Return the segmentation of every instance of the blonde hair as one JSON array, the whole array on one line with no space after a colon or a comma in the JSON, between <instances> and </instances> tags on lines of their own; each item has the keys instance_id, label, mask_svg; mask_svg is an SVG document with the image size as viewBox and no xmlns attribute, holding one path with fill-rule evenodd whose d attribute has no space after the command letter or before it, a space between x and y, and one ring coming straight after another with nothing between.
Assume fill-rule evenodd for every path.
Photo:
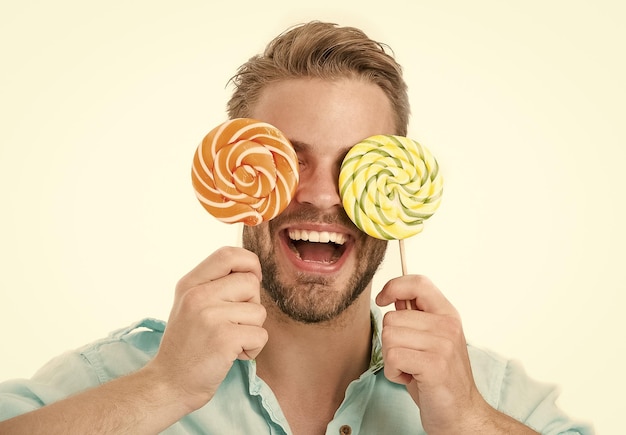
<instances>
[{"instance_id":1,"label":"blonde hair","mask_svg":"<svg viewBox=\"0 0 626 435\"><path fill-rule=\"evenodd\" d=\"M401 66L396 62L387 45L371 40L362 30L352 27L340 27L336 24L314 21L288 29L271 41L262 54L254 56L239 68L236 74L230 81L236 87L227 105L229 118L249 117L264 87L270 83L286 79L311 77L332 80L342 78L359 78L378 85L388 97L395 115L396 134L406 136L410 109L407 92L407 86L403 79Z\"/></svg>"}]
</instances>

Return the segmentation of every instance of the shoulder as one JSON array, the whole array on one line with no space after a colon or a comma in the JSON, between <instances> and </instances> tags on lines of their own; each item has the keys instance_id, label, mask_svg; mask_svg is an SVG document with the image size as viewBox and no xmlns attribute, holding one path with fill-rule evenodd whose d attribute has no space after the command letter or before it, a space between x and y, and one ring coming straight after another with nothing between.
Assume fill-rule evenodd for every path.
<instances>
[{"instance_id":1,"label":"shoulder","mask_svg":"<svg viewBox=\"0 0 626 435\"><path fill-rule=\"evenodd\" d=\"M139 352L153 355L158 349L162 335L165 329L165 322L157 319L149 318L145 318L114 331L104 338L95 341L77 349L76 352L88 356L97 353L106 351L110 348L116 349L121 348Z\"/></svg>"},{"instance_id":2,"label":"shoulder","mask_svg":"<svg viewBox=\"0 0 626 435\"><path fill-rule=\"evenodd\" d=\"M157 353L165 327L165 322L150 318L145 318L125 327L115 330L105 337L92 342L77 349L66 352L54 358L36 372L32 379L36 381L48 382L62 378L66 373L69 378L79 373L89 373L89 378L95 378L95 382L101 384L115 378L129 373L142 367Z\"/></svg>"},{"instance_id":3,"label":"shoulder","mask_svg":"<svg viewBox=\"0 0 626 435\"><path fill-rule=\"evenodd\" d=\"M502 356L490 350L470 344L468 344L467 348L474 377L477 387L485 399L493 406L497 408L510 361Z\"/></svg>"},{"instance_id":4,"label":"shoulder","mask_svg":"<svg viewBox=\"0 0 626 435\"><path fill-rule=\"evenodd\" d=\"M518 361L507 358L491 350L468 343L468 352L476 385L483 396L493 407L500 408L506 404L507 397L512 396L524 397L532 391L540 395L546 395L552 393L556 388L552 385L541 383L528 376L522 364Z\"/></svg>"},{"instance_id":5,"label":"shoulder","mask_svg":"<svg viewBox=\"0 0 626 435\"><path fill-rule=\"evenodd\" d=\"M522 364L518 361L506 358L492 351L468 344L468 351L476 385L485 399L491 406L508 415L545 434L561 434L565 433L580 434L593 434L593 428L585 422L576 421L564 413L557 404L558 397L560 391L557 385L537 380L528 375Z\"/></svg>"},{"instance_id":6,"label":"shoulder","mask_svg":"<svg viewBox=\"0 0 626 435\"><path fill-rule=\"evenodd\" d=\"M532 395L544 396L552 394L557 389L554 385L537 381L527 374L521 362L507 358L491 350L468 344L468 352L476 384L483 395L493 407L500 407L510 395L528 397Z\"/></svg>"},{"instance_id":7,"label":"shoulder","mask_svg":"<svg viewBox=\"0 0 626 435\"><path fill-rule=\"evenodd\" d=\"M100 383L125 375L142 367L157 353L165 327L165 321L149 318L145 318L130 325L114 331L104 338L91 343L74 351L83 359L85 363L93 369Z\"/></svg>"},{"instance_id":8,"label":"shoulder","mask_svg":"<svg viewBox=\"0 0 626 435\"><path fill-rule=\"evenodd\" d=\"M114 331L106 337L95 341L75 350L68 351L52 359L34 374L32 378L11 380L0 383L0 420L32 410L101 384L139 369L149 361L157 352L165 326L164 322L153 319L144 319L128 326Z\"/></svg>"}]
</instances>

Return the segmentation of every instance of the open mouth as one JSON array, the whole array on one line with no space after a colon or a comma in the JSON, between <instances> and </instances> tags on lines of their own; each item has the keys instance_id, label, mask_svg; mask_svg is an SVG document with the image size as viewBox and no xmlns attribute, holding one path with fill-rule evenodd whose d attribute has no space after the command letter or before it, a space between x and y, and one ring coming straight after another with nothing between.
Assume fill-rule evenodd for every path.
<instances>
[{"instance_id":1,"label":"open mouth","mask_svg":"<svg viewBox=\"0 0 626 435\"><path fill-rule=\"evenodd\" d=\"M287 230L289 248L299 260L310 263L334 264L341 258L346 249L345 245L348 237L345 234L333 232L294 229Z\"/></svg>"}]
</instances>

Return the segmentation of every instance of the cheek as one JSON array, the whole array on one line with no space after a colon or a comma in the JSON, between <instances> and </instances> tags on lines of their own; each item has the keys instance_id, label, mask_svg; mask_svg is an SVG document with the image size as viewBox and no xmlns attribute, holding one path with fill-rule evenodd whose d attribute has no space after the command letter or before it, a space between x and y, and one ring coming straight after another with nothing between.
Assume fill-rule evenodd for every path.
<instances>
[{"instance_id":1,"label":"cheek","mask_svg":"<svg viewBox=\"0 0 626 435\"><path fill-rule=\"evenodd\" d=\"M264 245L266 245L269 239L268 232L268 226L267 222L266 222L256 226L244 226L242 234L242 246L247 249L253 252L259 256Z\"/></svg>"},{"instance_id":2,"label":"cheek","mask_svg":"<svg viewBox=\"0 0 626 435\"><path fill-rule=\"evenodd\" d=\"M357 256L359 263L365 269L372 267L373 263L377 267L382 261L385 255L388 243L388 241L370 237L366 237L362 243Z\"/></svg>"}]
</instances>

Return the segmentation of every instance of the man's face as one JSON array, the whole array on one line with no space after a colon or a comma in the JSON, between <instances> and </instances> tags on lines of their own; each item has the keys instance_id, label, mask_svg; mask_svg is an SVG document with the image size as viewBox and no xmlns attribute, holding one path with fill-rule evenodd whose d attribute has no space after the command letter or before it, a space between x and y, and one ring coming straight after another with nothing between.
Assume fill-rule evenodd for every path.
<instances>
[{"instance_id":1,"label":"man's face","mask_svg":"<svg viewBox=\"0 0 626 435\"><path fill-rule=\"evenodd\" d=\"M335 318L348 307L367 289L365 297L370 297L371 280L384 256L387 242L367 236L350 221L342 206L338 190L339 169L344 156L353 145L374 134L395 134L393 116L388 98L376 85L359 80L347 79L328 81L317 79L293 79L275 83L265 88L250 116L272 124L281 130L292 142L299 158L300 182L294 197L285 211L275 219L255 227L244 227L243 246L259 255L263 274L264 304L276 304L285 314L296 320L307 323L321 322Z\"/></svg>"}]
</instances>

